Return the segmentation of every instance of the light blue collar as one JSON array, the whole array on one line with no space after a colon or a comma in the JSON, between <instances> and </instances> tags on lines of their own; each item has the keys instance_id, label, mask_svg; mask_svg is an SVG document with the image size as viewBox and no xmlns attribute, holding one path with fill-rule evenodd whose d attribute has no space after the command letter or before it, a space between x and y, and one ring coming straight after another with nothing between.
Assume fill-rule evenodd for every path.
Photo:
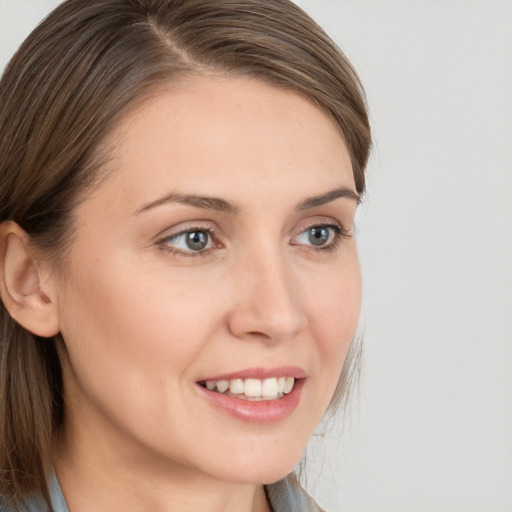
<instances>
[{"instance_id":1,"label":"light blue collar","mask_svg":"<svg viewBox=\"0 0 512 512\"><path fill-rule=\"evenodd\" d=\"M50 493L53 509L54 507L54 512L69 512L69 510L56 475L54 470L52 472L50 483Z\"/></svg>"}]
</instances>

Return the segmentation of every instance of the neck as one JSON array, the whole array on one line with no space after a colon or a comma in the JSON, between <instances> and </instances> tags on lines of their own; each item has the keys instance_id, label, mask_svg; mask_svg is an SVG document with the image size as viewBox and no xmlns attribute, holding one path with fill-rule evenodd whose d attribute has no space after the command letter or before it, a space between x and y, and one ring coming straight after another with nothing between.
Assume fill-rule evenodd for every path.
<instances>
[{"instance_id":1,"label":"neck","mask_svg":"<svg viewBox=\"0 0 512 512\"><path fill-rule=\"evenodd\" d=\"M54 467L70 512L91 512L99 510L122 510L126 512L149 510L156 512L180 511L187 512L271 512L263 486L252 484L227 482L217 479L188 467L166 461L141 457L121 449L108 446L100 442L95 445L98 449L91 448L89 443L83 444L64 429L55 443Z\"/></svg>"}]
</instances>

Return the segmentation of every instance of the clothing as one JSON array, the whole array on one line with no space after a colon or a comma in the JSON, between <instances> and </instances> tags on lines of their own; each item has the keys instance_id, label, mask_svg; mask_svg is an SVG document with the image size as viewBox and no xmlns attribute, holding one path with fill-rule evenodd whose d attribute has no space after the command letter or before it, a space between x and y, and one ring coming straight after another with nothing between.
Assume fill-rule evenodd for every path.
<instances>
[{"instance_id":1,"label":"clothing","mask_svg":"<svg viewBox=\"0 0 512 512\"><path fill-rule=\"evenodd\" d=\"M317 505L292 477L288 477L271 485L265 486L267 497L271 505L273 512L324 512ZM55 474L51 476L50 489L50 493L52 502L55 512L69 512L66 502ZM0 512L46 512L45 506L40 497L36 496L26 502L25 506L16 510L7 507L2 504L0 499Z\"/></svg>"},{"instance_id":2,"label":"clothing","mask_svg":"<svg viewBox=\"0 0 512 512\"><path fill-rule=\"evenodd\" d=\"M265 487L267 497L271 505L273 512L324 512L291 476Z\"/></svg>"}]
</instances>

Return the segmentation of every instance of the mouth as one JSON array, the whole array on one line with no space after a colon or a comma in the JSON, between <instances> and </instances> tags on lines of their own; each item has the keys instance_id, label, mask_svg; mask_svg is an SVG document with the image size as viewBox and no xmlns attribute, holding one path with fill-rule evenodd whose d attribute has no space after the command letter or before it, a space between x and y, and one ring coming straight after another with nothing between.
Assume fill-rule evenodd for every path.
<instances>
[{"instance_id":1,"label":"mouth","mask_svg":"<svg viewBox=\"0 0 512 512\"><path fill-rule=\"evenodd\" d=\"M291 415L298 406L301 400L301 395L307 376L305 371L298 367L292 366L284 366L277 368L264 368L260 367L250 368L233 373L207 377L196 382L199 393L206 401L216 409L244 422L267 424L281 421Z\"/></svg>"},{"instance_id":2,"label":"mouth","mask_svg":"<svg viewBox=\"0 0 512 512\"><path fill-rule=\"evenodd\" d=\"M245 379L240 378L228 380L215 380L199 381L198 384L205 389L228 396L248 401L271 401L280 399L293 391L295 384L295 378L290 376L282 376L280 377L272 377L264 379L249 378Z\"/></svg>"}]
</instances>

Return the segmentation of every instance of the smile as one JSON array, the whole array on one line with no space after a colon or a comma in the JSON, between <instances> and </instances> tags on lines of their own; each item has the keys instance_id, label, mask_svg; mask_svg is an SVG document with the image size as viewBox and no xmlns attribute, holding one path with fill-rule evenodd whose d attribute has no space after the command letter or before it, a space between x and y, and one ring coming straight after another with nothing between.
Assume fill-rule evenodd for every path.
<instances>
[{"instance_id":1,"label":"smile","mask_svg":"<svg viewBox=\"0 0 512 512\"><path fill-rule=\"evenodd\" d=\"M301 400L301 394L308 376L302 368L295 366L282 366L280 367L255 367L243 369L230 373L205 376L196 382L199 393L207 402L217 410L241 421L252 423L268 424L280 421L291 415L298 406Z\"/></svg>"},{"instance_id":2,"label":"smile","mask_svg":"<svg viewBox=\"0 0 512 512\"><path fill-rule=\"evenodd\" d=\"M199 382L200 385L210 391L214 391L221 394L249 401L267 401L276 400L284 397L284 395L291 393L295 384L295 378L282 376L263 379L250 378L244 379L218 380L216 381L211 380Z\"/></svg>"}]
</instances>

